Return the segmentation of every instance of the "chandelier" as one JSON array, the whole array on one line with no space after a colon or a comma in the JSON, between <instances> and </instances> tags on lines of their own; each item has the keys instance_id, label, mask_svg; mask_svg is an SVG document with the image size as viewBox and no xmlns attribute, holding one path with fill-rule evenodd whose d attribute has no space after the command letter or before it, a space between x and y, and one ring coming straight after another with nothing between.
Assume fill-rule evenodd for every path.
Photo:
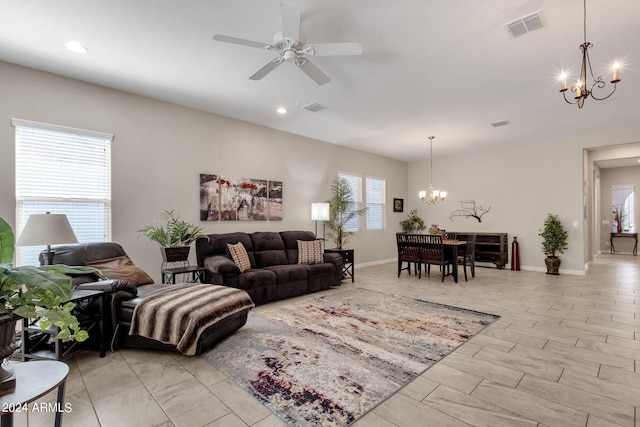
<instances>
[{"instance_id":1,"label":"chandelier","mask_svg":"<svg viewBox=\"0 0 640 427\"><path fill-rule=\"evenodd\" d=\"M419 191L419 197L422 202L430 204L434 204L445 200L447 195L447 191L441 191L434 189L433 178L433 153L432 146L433 140L436 136L429 136L430 144L430 178L429 191L428 196L426 191Z\"/></svg>"},{"instance_id":2,"label":"chandelier","mask_svg":"<svg viewBox=\"0 0 640 427\"><path fill-rule=\"evenodd\" d=\"M586 34L586 0L584 0L584 20L583 24L584 32L584 42L579 47L582 52L582 60L580 77L570 88L572 93L574 93L574 100L570 101L566 95L567 89L567 77L566 73L562 72L560 77L561 83L561 89L560 89L566 102L570 104L577 104L579 108L582 108L586 98L590 96L596 100L603 100L608 98L615 92L617 84L620 80L619 75L620 66L616 61L613 66L613 77L611 81L613 88L609 94L603 97L598 97L593 94L594 89L604 89L606 84L601 76L595 78L593 73L589 56L588 49L593 46L587 39ZM593 82L590 87L588 86L587 77L587 68Z\"/></svg>"}]
</instances>

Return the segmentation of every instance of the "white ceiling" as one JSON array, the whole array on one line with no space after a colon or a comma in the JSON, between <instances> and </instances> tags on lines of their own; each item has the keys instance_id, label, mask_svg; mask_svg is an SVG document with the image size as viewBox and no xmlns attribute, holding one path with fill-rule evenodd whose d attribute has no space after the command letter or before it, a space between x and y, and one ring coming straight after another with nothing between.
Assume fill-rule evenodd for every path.
<instances>
[{"instance_id":1,"label":"white ceiling","mask_svg":"<svg viewBox=\"0 0 640 427\"><path fill-rule=\"evenodd\" d=\"M595 75L610 81L609 67L615 58L623 62L618 90L608 101L587 100L582 110L566 104L559 93L557 78L562 67L570 71L575 81L580 60L579 45L582 41L582 0L394 0L287 0L302 9L302 32L308 43L360 41L365 53L356 57L315 57L312 61L332 79L327 85L319 86L291 64L283 64L259 82L247 79L274 56L272 52L213 41L214 33L269 43L281 28L279 0L1 0L0 5L0 59L70 77L192 107L324 141L409 161L428 157L428 135L435 135L434 152L435 157L499 146L533 143L551 138L592 133L603 127L634 126L639 119L636 98L640 91L639 67L640 57L640 0L588 0L588 38L594 45L590 52ZM541 9L548 26L512 40L501 25ZM79 41L90 50L85 55L72 54L63 45L70 40ZM300 108L313 101L329 107L316 113ZM286 106L290 112L284 116L275 114L276 106ZM507 119L511 125L495 128L489 124Z\"/></svg>"}]
</instances>

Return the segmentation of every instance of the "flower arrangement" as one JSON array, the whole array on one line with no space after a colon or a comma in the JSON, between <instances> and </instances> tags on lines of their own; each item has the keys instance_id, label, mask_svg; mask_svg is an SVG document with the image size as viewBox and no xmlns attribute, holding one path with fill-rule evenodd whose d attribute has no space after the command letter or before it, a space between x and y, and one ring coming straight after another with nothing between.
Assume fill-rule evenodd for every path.
<instances>
[{"instance_id":1,"label":"flower arrangement","mask_svg":"<svg viewBox=\"0 0 640 427\"><path fill-rule=\"evenodd\" d=\"M399 223L404 233L411 233L424 230L426 227L423 220L417 214L417 209L412 209L409 213L407 218Z\"/></svg>"},{"instance_id":2,"label":"flower arrangement","mask_svg":"<svg viewBox=\"0 0 640 427\"><path fill-rule=\"evenodd\" d=\"M627 214L623 210L622 206L618 207L614 206L612 208L613 219L616 223L617 227L617 233L621 233L623 229L623 221L627 218Z\"/></svg>"},{"instance_id":3,"label":"flower arrangement","mask_svg":"<svg viewBox=\"0 0 640 427\"><path fill-rule=\"evenodd\" d=\"M441 232L441 231L438 224L431 224L428 230L428 233L431 234L440 234Z\"/></svg>"}]
</instances>

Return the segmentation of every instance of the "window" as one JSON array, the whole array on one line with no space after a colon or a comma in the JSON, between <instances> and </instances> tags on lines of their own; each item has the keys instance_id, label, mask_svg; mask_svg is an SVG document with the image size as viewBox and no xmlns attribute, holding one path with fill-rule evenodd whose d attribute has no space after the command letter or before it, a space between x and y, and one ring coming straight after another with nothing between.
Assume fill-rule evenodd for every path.
<instances>
[{"instance_id":1,"label":"window","mask_svg":"<svg viewBox=\"0 0 640 427\"><path fill-rule=\"evenodd\" d=\"M353 201L354 201L353 205L349 210L354 210L359 209L362 203L362 179L360 176L347 174L343 173L339 173L339 178L344 179L348 182L351 189ZM356 231L360 230L359 221L359 217L355 216L346 223L344 229L346 231Z\"/></svg>"},{"instance_id":2,"label":"window","mask_svg":"<svg viewBox=\"0 0 640 427\"><path fill-rule=\"evenodd\" d=\"M612 225L612 232L618 232L618 220L620 220L621 226L621 230L624 232L635 232L635 212L634 201L635 185L612 185L611 188L613 218Z\"/></svg>"},{"instance_id":3,"label":"window","mask_svg":"<svg viewBox=\"0 0 640 427\"><path fill-rule=\"evenodd\" d=\"M366 178L366 192L365 190L367 211L366 216L366 226L367 230L384 230L385 196L385 181L380 179L372 178Z\"/></svg>"},{"instance_id":4,"label":"window","mask_svg":"<svg viewBox=\"0 0 640 427\"><path fill-rule=\"evenodd\" d=\"M111 237L111 163L110 146L114 135L29 121L14 118L11 123L15 126L16 154L16 236L20 234L30 214L48 212L66 214L79 242L109 241ZM23 247L18 249L16 255L16 265L37 265L39 253L44 247Z\"/></svg>"},{"instance_id":5,"label":"window","mask_svg":"<svg viewBox=\"0 0 640 427\"><path fill-rule=\"evenodd\" d=\"M365 191L363 195L362 184L363 179L361 176L344 173L339 173L339 178L344 179L348 182L351 189L354 202L352 209L359 209L364 206L363 199L366 199L367 212L366 217L366 230L384 230L385 213L385 181L380 179L370 178L365 178ZM350 220L345 225L345 231L357 231L361 229L360 224L360 217L356 216Z\"/></svg>"}]
</instances>

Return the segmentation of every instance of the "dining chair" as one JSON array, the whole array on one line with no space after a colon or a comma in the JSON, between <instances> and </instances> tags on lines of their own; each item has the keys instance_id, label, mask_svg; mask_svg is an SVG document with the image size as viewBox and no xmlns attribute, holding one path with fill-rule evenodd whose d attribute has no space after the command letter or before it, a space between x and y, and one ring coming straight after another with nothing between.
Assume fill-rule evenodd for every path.
<instances>
[{"instance_id":1,"label":"dining chair","mask_svg":"<svg viewBox=\"0 0 640 427\"><path fill-rule=\"evenodd\" d=\"M466 244L464 248L463 252L458 254L458 264L462 263L464 271L465 281L468 281L467 272L467 263L469 264L471 272L472 278L476 277L475 276L475 252L476 234L469 234L466 239Z\"/></svg>"},{"instance_id":2,"label":"dining chair","mask_svg":"<svg viewBox=\"0 0 640 427\"><path fill-rule=\"evenodd\" d=\"M442 277L442 282L444 282L444 276L449 275L448 270L449 266L453 265L453 257L458 256L454 251L453 256L447 256L441 235L419 235L421 252L420 259L420 263L426 265L426 271L429 276L431 264L440 266Z\"/></svg>"},{"instance_id":3,"label":"dining chair","mask_svg":"<svg viewBox=\"0 0 640 427\"><path fill-rule=\"evenodd\" d=\"M411 272L411 264L414 264L415 273L420 275L421 268L420 261L420 253L416 236L415 234L403 233L396 233L398 257L398 276L399 278L402 270L407 270L410 276ZM407 263L406 267L402 267L403 262Z\"/></svg>"}]
</instances>

